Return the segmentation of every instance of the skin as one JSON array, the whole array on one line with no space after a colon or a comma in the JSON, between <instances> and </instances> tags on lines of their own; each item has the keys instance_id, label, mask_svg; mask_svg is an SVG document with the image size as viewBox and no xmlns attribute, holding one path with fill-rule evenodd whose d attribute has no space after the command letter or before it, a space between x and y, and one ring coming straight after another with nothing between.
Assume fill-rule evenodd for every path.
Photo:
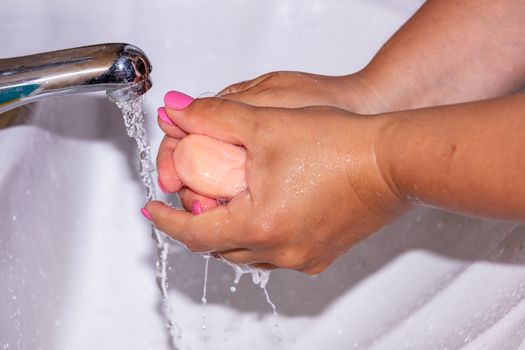
<instances>
[{"instance_id":1,"label":"skin","mask_svg":"<svg viewBox=\"0 0 525 350\"><path fill-rule=\"evenodd\" d=\"M366 117L332 107L320 106L295 109L258 107L218 98L196 100L185 110L168 110L168 115L179 127L189 133L209 136L222 141L243 146L247 153L246 170L247 190L234 197L226 206L221 206L196 215L169 207L160 202L151 202L146 205L156 226L194 251L214 251L232 262L297 269L307 273L319 273L357 242L389 223L414 205L427 204L471 214L525 221L525 184L521 180L525 171L525 117L525 95L521 94L489 101L392 113Z\"/></svg>"},{"instance_id":2,"label":"skin","mask_svg":"<svg viewBox=\"0 0 525 350\"><path fill-rule=\"evenodd\" d=\"M168 114L175 124L188 133L204 135L226 142L243 146L246 150L246 180L249 190L241 192L225 206L220 206L196 215L169 207L159 202L148 203L146 209L151 213L156 226L194 251L214 251L230 261L300 269L312 273L319 272L357 241L376 231L399 215L408 204L400 202L383 180L374 155L374 141L378 136L377 127L370 128L366 125L375 124L375 118L362 118L343 110L330 107L307 107L300 109L257 107L220 98L197 99L187 108L181 111L168 109ZM349 179L353 177L361 179L359 186L354 186Z\"/></svg>"},{"instance_id":3,"label":"skin","mask_svg":"<svg viewBox=\"0 0 525 350\"><path fill-rule=\"evenodd\" d=\"M386 44L361 72L341 77L330 77L294 72L277 72L231 86L222 91L219 98L197 100L181 112L167 108L168 116L177 126L160 125L167 135L159 150L158 167L164 187L173 192L181 190L182 203L188 210L197 199L205 212L197 216L153 202L146 206L157 226L195 251L214 251L232 262L253 264L264 268L283 267L317 274L357 242L389 223L414 205L429 205L468 214L525 221L524 159L525 105L524 94L512 94L525 85L525 41L521 40L525 13L525 1L473 1L437 0L427 2ZM248 190L234 197L228 205L214 208L216 202L184 188L180 180L171 178L174 167L171 155L179 139L187 133L201 134L244 147L247 153L246 172ZM448 104L454 105L403 111L416 108ZM456 103L483 99L487 101L460 104Z\"/></svg>"},{"instance_id":4,"label":"skin","mask_svg":"<svg viewBox=\"0 0 525 350\"><path fill-rule=\"evenodd\" d=\"M234 196L238 193L246 189L245 174L244 165L246 161L246 153L243 148L226 143L218 141L212 138L196 134L192 134L183 138L177 145L173 154L173 160L176 172L183 183L188 187L201 194L210 198L224 198L228 199Z\"/></svg>"}]
</instances>

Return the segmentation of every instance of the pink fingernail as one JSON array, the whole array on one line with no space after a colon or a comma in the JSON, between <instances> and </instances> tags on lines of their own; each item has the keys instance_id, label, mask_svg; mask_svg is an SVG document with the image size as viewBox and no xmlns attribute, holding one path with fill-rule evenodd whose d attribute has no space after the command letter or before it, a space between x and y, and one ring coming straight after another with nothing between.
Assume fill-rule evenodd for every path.
<instances>
[{"instance_id":1,"label":"pink fingernail","mask_svg":"<svg viewBox=\"0 0 525 350\"><path fill-rule=\"evenodd\" d=\"M145 208L141 208L140 210L142 214L148 221L152 222L152 217L148 210Z\"/></svg>"},{"instance_id":2,"label":"pink fingernail","mask_svg":"<svg viewBox=\"0 0 525 350\"><path fill-rule=\"evenodd\" d=\"M194 215L198 215L202 213L202 208L200 202L197 200L193 200L192 205L192 212Z\"/></svg>"},{"instance_id":3,"label":"pink fingernail","mask_svg":"<svg viewBox=\"0 0 525 350\"><path fill-rule=\"evenodd\" d=\"M175 125L169 118L166 112L166 111L165 107L161 107L157 110L159 118L165 123L169 125L173 126Z\"/></svg>"},{"instance_id":4,"label":"pink fingernail","mask_svg":"<svg viewBox=\"0 0 525 350\"><path fill-rule=\"evenodd\" d=\"M167 194L171 193L167 191L162 184L160 180L160 175L157 179L159 189L164 193Z\"/></svg>"},{"instance_id":5,"label":"pink fingernail","mask_svg":"<svg viewBox=\"0 0 525 350\"><path fill-rule=\"evenodd\" d=\"M192 103L194 99L192 97L185 94L181 92L175 91L170 91L165 95L164 100L164 102L167 107L177 110L181 110L186 108L187 107Z\"/></svg>"}]
</instances>

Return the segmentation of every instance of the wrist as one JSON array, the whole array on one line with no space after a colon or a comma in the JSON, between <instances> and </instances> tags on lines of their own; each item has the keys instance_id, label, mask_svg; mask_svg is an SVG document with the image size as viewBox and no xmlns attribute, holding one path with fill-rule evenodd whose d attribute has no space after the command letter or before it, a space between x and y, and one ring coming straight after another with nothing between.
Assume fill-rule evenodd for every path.
<instances>
[{"instance_id":1,"label":"wrist","mask_svg":"<svg viewBox=\"0 0 525 350\"><path fill-rule=\"evenodd\" d=\"M417 181L421 176L422 169L427 161L427 157L432 157L432 152L429 148L429 141L420 125L422 121L418 119L416 110L411 111L395 112L376 116L383 121L381 126L375 147L375 153L378 165L385 180L397 197L411 205L418 205L424 202L426 198L421 192L426 185Z\"/></svg>"},{"instance_id":2,"label":"wrist","mask_svg":"<svg viewBox=\"0 0 525 350\"><path fill-rule=\"evenodd\" d=\"M411 202L398 185L391 171L389 155L385 150L386 144L383 139L391 123L387 116L378 115L364 117L359 116L352 121L349 126L351 130L347 130L347 135L355 134L355 130L359 130L358 143L351 141L349 149L352 156L348 158L347 171L347 177L352 189L366 206L372 209L376 214L394 217L400 216L411 207Z\"/></svg>"},{"instance_id":3,"label":"wrist","mask_svg":"<svg viewBox=\"0 0 525 350\"><path fill-rule=\"evenodd\" d=\"M420 93L419 89L415 88L409 77L395 78L383 70L379 72L373 65L369 65L360 71L343 77L345 87L344 92L342 97L348 110L361 114L377 114L401 110L406 110L424 106L428 104L424 97Z\"/></svg>"},{"instance_id":4,"label":"wrist","mask_svg":"<svg viewBox=\"0 0 525 350\"><path fill-rule=\"evenodd\" d=\"M346 76L341 77L344 87L341 91L341 104L345 105L347 110L360 114L377 114L391 111L390 98L387 93L381 92L371 78L367 71L363 70Z\"/></svg>"}]
</instances>

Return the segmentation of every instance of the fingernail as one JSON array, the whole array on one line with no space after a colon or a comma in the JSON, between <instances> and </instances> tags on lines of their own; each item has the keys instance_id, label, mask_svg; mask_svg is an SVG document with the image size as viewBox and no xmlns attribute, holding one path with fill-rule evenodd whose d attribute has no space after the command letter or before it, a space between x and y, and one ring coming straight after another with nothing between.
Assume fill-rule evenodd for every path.
<instances>
[{"instance_id":1,"label":"fingernail","mask_svg":"<svg viewBox=\"0 0 525 350\"><path fill-rule=\"evenodd\" d=\"M197 200L193 200L192 205L192 212L194 215L198 215L202 213L202 208L200 202Z\"/></svg>"},{"instance_id":2,"label":"fingernail","mask_svg":"<svg viewBox=\"0 0 525 350\"><path fill-rule=\"evenodd\" d=\"M171 193L167 191L163 186L160 180L160 175L157 179L159 189L164 193L167 194Z\"/></svg>"},{"instance_id":3,"label":"fingernail","mask_svg":"<svg viewBox=\"0 0 525 350\"><path fill-rule=\"evenodd\" d=\"M140 210L142 214L148 221L152 222L152 217L148 210L145 208L141 208Z\"/></svg>"},{"instance_id":4,"label":"fingernail","mask_svg":"<svg viewBox=\"0 0 525 350\"><path fill-rule=\"evenodd\" d=\"M181 110L184 109L190 105L194 99L192 97L185 94L181 92L175 91L170 91L165 95L164 100L164 102L167 107L177 110Z\"/></svg>"},{"instance_id":5,"label":"fingernail","mask_svg":"<svg viewBox=\"0 0 525 350\"><path fill-rule=\"evenodd\" d=\"M169 118L166 112L166 111L165 107L161 107L157 110L159 118L165 123L169 125L173 126L175 125Z\"/></svg>"}]
</instances>

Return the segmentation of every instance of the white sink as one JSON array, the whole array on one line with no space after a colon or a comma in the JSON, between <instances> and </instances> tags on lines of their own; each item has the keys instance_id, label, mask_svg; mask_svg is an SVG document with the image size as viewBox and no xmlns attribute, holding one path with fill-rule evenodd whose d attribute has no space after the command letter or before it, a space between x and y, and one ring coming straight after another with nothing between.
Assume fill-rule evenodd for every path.
<instances>
[{"instance_id":1,"label":"white sink","mask_svg":"<svg viewBox=\"0 0 525 350\"><path fill-rule=\"evenodd\" d=\"M59 97L19 109L15 123L0 132L0 349L48 350L85 349L170 349L159 306L159 294L154 281L155 253L146 221L139 214L145 194L137 178L135 146L126 135L119 111L101 94ZM230 293L234 272L222 263L211 262L206 307L200 305L205 260L175 247L170 260L170 294L185 343L193 349L453 349L522 349L525 335L525 229L512 224L461 217L431 209L418 209L356 247L316 278L289 271L273 271L268 290L280 313L278 328L262 292L245 277L234 293ZM301 70L327 74L347 73L361 68L389 36L415 11L422 1L389 0L221 1L188 0L144 1L123 0L80 2L54 0L4 1L0 23L2 55L6 57L105 42L128 42L142 48L152 61L154 86L146 99L154 150L162 138L155 121L155 112L166 90L175 89L196 95L276 69Z\"/></svg>"}]
</instances>

